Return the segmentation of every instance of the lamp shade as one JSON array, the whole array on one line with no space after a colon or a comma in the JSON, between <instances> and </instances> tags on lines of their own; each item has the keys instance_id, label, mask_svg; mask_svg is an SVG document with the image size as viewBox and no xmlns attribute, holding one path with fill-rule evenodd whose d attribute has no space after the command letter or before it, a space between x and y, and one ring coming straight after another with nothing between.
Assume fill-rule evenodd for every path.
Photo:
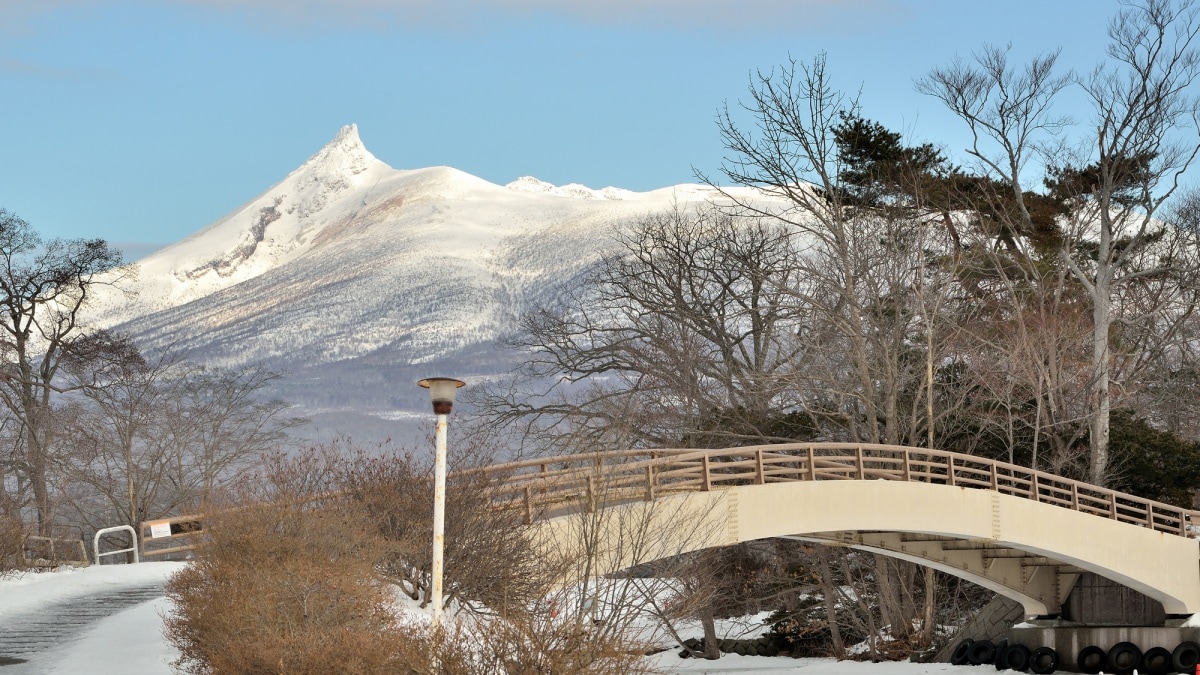
<instances>
[{"instance_id":1,"label":"lamp shade","mask_svg":"<svg viewBox=\"0 0 1200 675\"><path fill-rule=\"evenodd\" d=\"M449 378L438 377L424 379L418 382L418 385L429 390L434 412L439 415L451 413L457 389L463 387L466 383L460 380Z\"/></svg>"}]
</instances>

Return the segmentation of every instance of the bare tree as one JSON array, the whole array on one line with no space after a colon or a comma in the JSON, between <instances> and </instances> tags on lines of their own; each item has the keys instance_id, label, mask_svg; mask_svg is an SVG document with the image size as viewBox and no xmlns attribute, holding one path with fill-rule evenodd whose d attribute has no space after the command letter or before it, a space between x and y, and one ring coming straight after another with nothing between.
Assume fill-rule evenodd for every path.
<instances>
[{"instance_id":1,"label":"bare tree","mask_svg":"<svg viewBox=\"0 0 1200 675\"><path fill-rule=\"evenodd\" d=\"M598 439L607 433L632 434L632 444L704 446L773 438L781 433L772 424L797 406L790 375L806 360L797 334L803 318L789 301L789 281L798 266L798 255L785 231L754 219L735 219L710 208L689 212L678 209L648 216L618 238L616 252L604 259L588 280L559 307L545 307L525 317L519 346L530 351L525 374L531 383L558 380L547 397L533 398L525 391L504 392L482 402L499 422L546 428L569 422L577 431L589 428ZM608 445L630 447L621 439L609 438Z\"/></svg>"},{"instance_id":2,"label":"bare tree","mask_svg":"<svg viewBox=\"0 0 1200 675\"><path fill-rule=\"evenodd\" d=\"M127 338L98 331L79 341L63 368L68 380L80 394L58 411L62 452L57 453L56 478L80 522L96 527L120 523L132 525L189 507L196 508L213 488L230 482L265 450L277 447L285 438L285 431L303 421L285 417L286 403L262 398L263 389L279 374L256 366L239 369L207 369L184 361L176 354L167 351L147 359Z\"/></svg>"},{"instance_id":3,"label":"bare tree","mask_svg":"<svg viewBox=\"0 0 1200 675\"><path fill-rule=\"evenodd\" d=\"M1091 322L1087 410L1073 421L1087 421L1090 481L1101 484L1106 480L1110 413L1118 393L1132 386L1133 369L1141 361L1130 350L1114 353L1114 339L1179 301L1164 294L1143 292L1145 282L1167 277L1184 280L1196 268L1184 253L1194 246L1158 220L1163 204L1177 192L1181 175L1192 163L1200 147L1196 140L1197 102L1189 92L1200 71L1195 42L1200 26L1190 0L1148 0L1130 3L1110 21L1108 61L1083 78L1054 73L1056 55L1035 58L1020 71L1007 64L1006 50L986 46L972 67L959 63L934 71L918 83L918 89L939 98L969 126L975 140L967 152L978 161L981 176L1006 190L1010 197L975 206L996 224L998 234L1029 279L1039 262L1025 243L1041 234L1040 245L1053 252L1087 299ZM1053 98L1071 82L1079 82L1093 105L1095 135L1079 138L1079 156L1054 146L1055 136L1066 128L1067 120L1052 113ZM1022 181L1033 151L1042 150L1048 170L1049 199L1028 191ZM1153 336L1156 341L1172 341L1172 328L1160 325L1167 331ZM1142 331L1139 347L1144 349L1151 334ZM1044 385L1048 371L1038 375Z\"/></svg>"},{"instance_id":4,"label":"bare tree","mask_svg":"<svg viewBox=\"0 0 1200 675\"><path fill-rule=\"evenodd\" d=\"M79 313L87 301L94 283L116 283L127 274L121 271L109 275L101 282L98 274L118 267L122 255L102 240L53 240L45 243L26 221L0 208L0 337L0 400L18 426L15 470L32 492L39 532L48 534L54 517L49 478L53 429L51 417L53 395L67 389L59 380L59 366L86 329L79 324Z\"/></svg>"},{"instance_id":5,"label":"bare tree","mask_svg":"<svg viewBox=\"0 0 1200 675\"><path fill-rule=\"evenodd\" d=\"M742 126L726 108L717 120L729 155L723 167L726 179L755 192L721 189L736 213L772 218L786 225L800 251L796 273L787 279L791 304L805 320L802 331L807 361L790 383L821 404L808 412L832 422L836 437L880 443L934 442L936 426L946 413L935 409L936 367L948 355L946 335L953 328L940 319L946 305L942 299L955 279L958 237L945 195L931 189L950 171L931 148L904 148L882 129L861 122L856 101L833 88L823 54L808 64L792 61L778 69L754 75L744 108L754 121ZM876 556L879 619L906 637L918 610L911 604L913 568L895 566ZM888 163L863 162L862 133L873 136ZM864 201L863 185L890 193Z\"/></svg>"},{"instance_id":6,"label":"bare tree","mask_svg":"<svg viewBox=\"0 0 1200 675\"><path fill-rule=\"evenodd\" d=\"M1093 320L1090 402L1091 481L1102 485L1108 471L1109 420L1113 397L1113 330L1119 326L1136 326L1140 320L1161 310L1161 306L1129 306L1121 302L1122 287L1157 276L1178 276L1197 269L1192 261L1160 257L1151 245L1164 235L1162 224L1154 221L1163 203L1177 191L1180 178L1200 151L1197 139L1200 106L1190 90L1200 72L1200 56L1195 47L1200 24L1190 2L1148 0L1143 4L1129 6L1110 21L1108 53L1112 66L1098 68L1083 84L1095 107L1097 132L1094 147L1094 179L1088 181L1086 206L1073 210L1071 224L1075 235L1067 238L1062 257L1091 300ZM1075 252L1077 246L1087 246L1094 261L1090 264Z\"/></svg>"},{"instance_id":7,"label":"bare tree","mask_svg":"<svg viewBox=\"0 0 1200 675\"><path fill-rule=\"evenodd\" d=\"M1073 82L1072 75L1055 73L1058 52L1035 57L1021 69L1012 68L1008 59L1008 49L986 44L974 58L974 66L958 59L949 67L934 69L927 77L917 81L917 91L940 98L949 109L965 121L972 135L972 142L965 152L977 161L980 174L1007 188L1007 194L995 194L997 205L1008 204L1015 213L1015 234L1031 234L1035 228L1035 216L1031 211L1022 177L1028 164L1047 141L1047 136L1054 137L1071 122L1069 118L1053 114L1052 105L1056 95ZM1021 239L1012 237L1005 240L1018 246Z\"/></svg>"}]
</instances>

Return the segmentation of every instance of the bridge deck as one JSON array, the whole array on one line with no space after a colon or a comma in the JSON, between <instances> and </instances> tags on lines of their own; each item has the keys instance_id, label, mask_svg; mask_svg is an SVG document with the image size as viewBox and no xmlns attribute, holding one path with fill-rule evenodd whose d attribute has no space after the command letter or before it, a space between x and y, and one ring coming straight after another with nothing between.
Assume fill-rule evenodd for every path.
<instances>
[{"instance_id":1,"label":"bridge deck","mask_svg":"<svg viewBox=\"0 0 1200 675\"><path fill-rule=\"evenodd\" d=\"M1191 524L1198 512L1003 462L953 452L891 445L830 443L803 443L753 446L712 450L665 449L577 454L510 463L471 471L493 478L491 495L495 503L522 506L529 523L546 510L585 498L607 500L622 496L653 500L659 494L686 491L706 491L725 486L823 480L885 480L922 482L994 491L1179 536L1189 537Z\"/></svg>"}]
</instances>

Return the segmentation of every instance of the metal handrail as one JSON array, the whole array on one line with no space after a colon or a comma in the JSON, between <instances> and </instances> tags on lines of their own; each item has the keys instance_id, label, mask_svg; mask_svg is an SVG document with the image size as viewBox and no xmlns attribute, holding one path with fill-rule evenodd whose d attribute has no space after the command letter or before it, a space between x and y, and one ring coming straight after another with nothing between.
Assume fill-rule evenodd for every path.
<instances>
[{"instance_id":1,"label":"metal handrail","mask_svg":"<svg viewBox=\"0 0 1200 675\"><path fill-rule=\"evenodd\" d=\"M140 562L140 558L138 548L138 540L136 531L132 526L126 525L103 528L96 532L93 539L93 543L94 557L97 565L101 564L101 557L106 556L132 552L135 564ZM132 547L129 548L100 553L99 544L102 535L118 531L128 531L131 537Z\"/></svg>"}]
</instances>

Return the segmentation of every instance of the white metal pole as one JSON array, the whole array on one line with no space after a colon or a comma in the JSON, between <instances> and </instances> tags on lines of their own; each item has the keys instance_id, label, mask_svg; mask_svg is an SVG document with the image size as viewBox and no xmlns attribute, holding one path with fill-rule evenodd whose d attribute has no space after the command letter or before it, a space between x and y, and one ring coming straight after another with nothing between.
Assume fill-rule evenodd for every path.
<instances>
[{"instance_id":1,"label":"white metal pole","mask_svg":"<svg viewBox=\"0 0 1200 675\"><path fill-rule=\"evenodd\" d=\"M440 413L437 418L435 457L434 515L433 519L432 580L431 600L432 608L432 625L435 631L440 630L442 620L444 527L446 484L446 445L448 416Z\"/></svg>"}]
</instances>

